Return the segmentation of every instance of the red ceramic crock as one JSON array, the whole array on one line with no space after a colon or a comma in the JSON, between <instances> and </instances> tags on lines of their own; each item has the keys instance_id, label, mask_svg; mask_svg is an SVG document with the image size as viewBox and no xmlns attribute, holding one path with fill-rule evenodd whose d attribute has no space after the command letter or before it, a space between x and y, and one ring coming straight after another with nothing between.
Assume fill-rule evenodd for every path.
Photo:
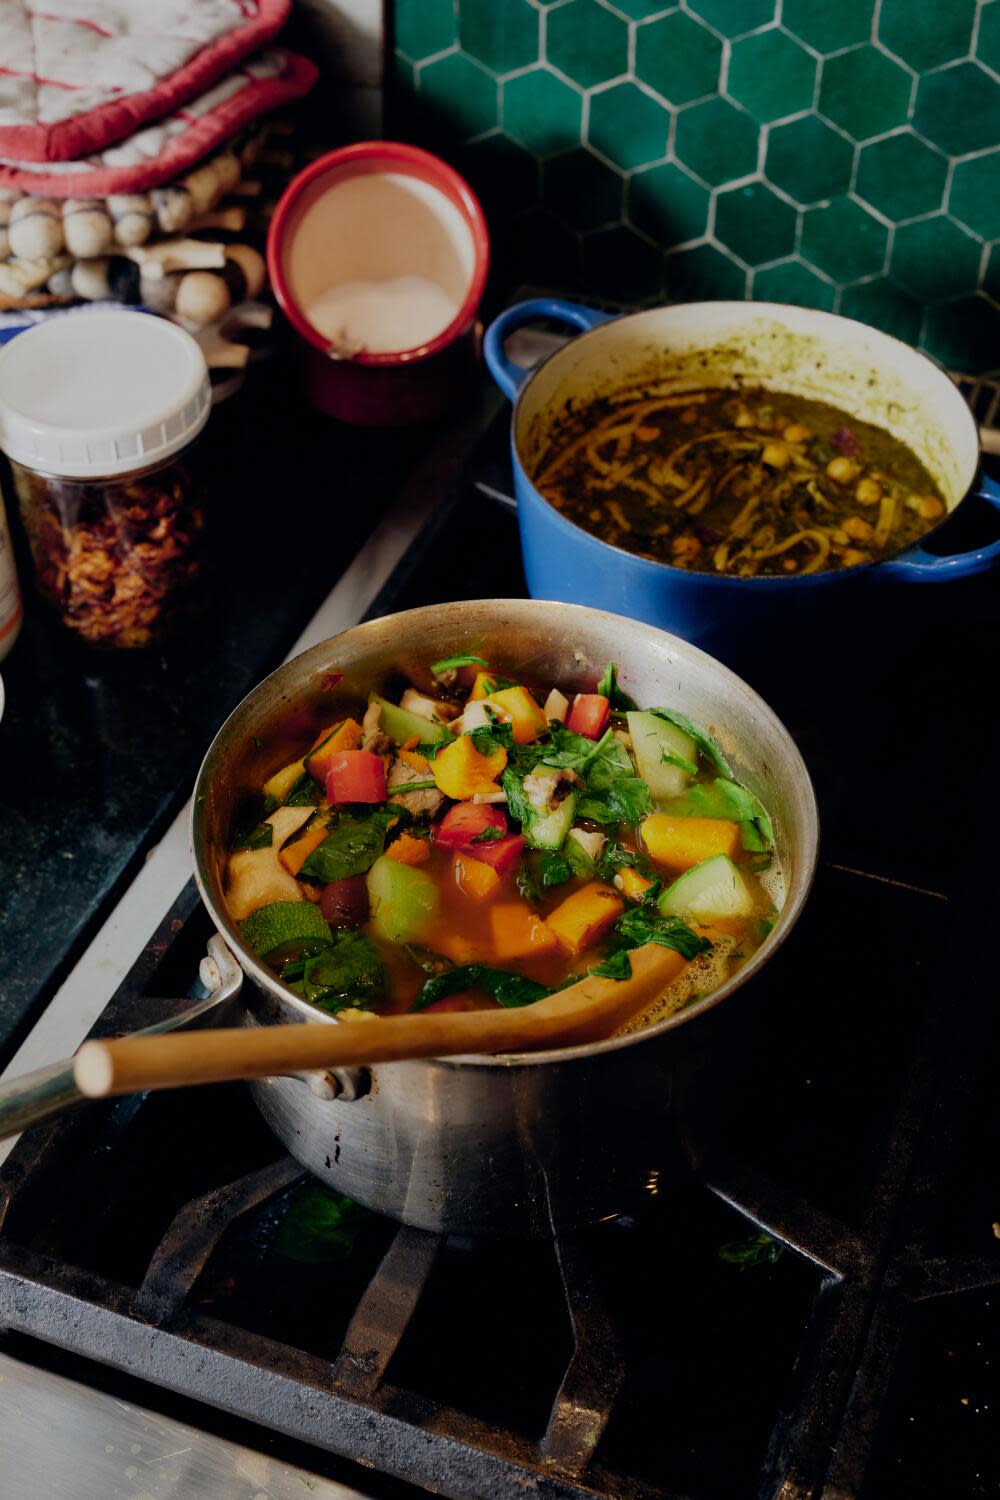
<instances>
[{"instance_id":1,"label":"red ceramic crock","mask_svg":"<svg viewBox=\"0 0 1000 1500\"><path fill-rule=\"evenodd\" d=\"M478 359L480 332L476 317L489 266L489 236L480 204L464 179L440 159L421 149L392 141L359 142L333 151L312 163L291 182L277 205L268 230L267 268L278 303L297 334L302 374L307 398L322 411L348 422L372 426L409 424L439 416L462 396ZM471 270L463 299L453 320L437 337L417 347L398 352L359 353L350 357L335 357L329 353L329 339L310 323L293 289L290 262L296 236L309 212L329 190L352 178L387 172L415 177L439 192L457 210L472 239Z\"/></svg>"}]
</instances>

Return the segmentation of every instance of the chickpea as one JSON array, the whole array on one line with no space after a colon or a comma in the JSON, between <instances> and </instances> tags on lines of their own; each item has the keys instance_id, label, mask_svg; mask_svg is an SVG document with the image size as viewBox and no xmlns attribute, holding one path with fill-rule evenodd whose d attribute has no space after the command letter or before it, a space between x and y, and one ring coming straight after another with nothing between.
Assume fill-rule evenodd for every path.
<instances>
[{"instance_id":1,"label":"chickpea","mask_svg":"<svg viewBox=\"0 0 1000 1500\"><path fill-rule=\"evenodd\" d=\"M860 472L860 466L853 460L845 456L839 456L829 461L826 467L826 475L836 483L847 483L857 477Z\"/></svg>"},{"instance_id":2,"label":"chickpea","mask_svg":"<svg viewBox=\"0 0 1000 1500\"><path fill-rule=\"evenodd\" d=\"M671 544L671 551L674 556L685 556L694 557L701 551L701 543L694 536L682 534L673 538Z\"/></svg>"},{"instance_id":3,"label":"chickpea","mask_svg":"<svg viewBox=\"0 0 1000 1500\"><path fill-rule=\"evenodd\" d=\"M861 517L851 516L843 524L842 530L853 541L866 543L871 541L873 533L873 526Z\"/></svg>"},{"instance_id":4,"label":"chickpea","mask_svg":"<svg viewBox=\"0 0 1000 1500\"><path fill-rule=\"evenodd\" d=\"M784 440L789 443L796 444L800 444L809 440L812 435L811 431L804 425L797 423L792 423L785 428L783 434Z\"/></svg>"},{"instance_id":5,"label":"chickpea","mask_svg":"<svg viewBox=\"0 0 1000 1500\"><path fill-rule=\"evenodd\" d=\"M866 505L875 505L882 499L882 487L876 480L870 477L860 479L855 491L855 497L859 504Z\"/></svg>"},{"instance_id":6,"label":"chickpea","mask_svg":"<svg viewBox=\"0 0 1000 1500\"><path fill-rule=\"evenodd\" d=\"M787 447L780 443L770 442L765 445L761 457L763 463L767 466L774 469L783 469L789 464L790 456Z\"/></svg>"},{"instance_id":7,"label":"chickpea","mask_svg":"<svg viewBox=\"0 0 1000 1500\"><path fill-rule=\"evenodd\" d=\"M928 495L921 498L917 507L919 516L925 520L937 520L945 513L945 508L939 497L932 495Z\"/></svg>"},{"instance_id":8,"label":"chickpea","mask_svg":"<svg viewBox=\"0 0 1000 1500\"><path fill-rule=\"evenodd\" d=\"M843 554L842 561L843 565L848 567L871 561L870 554L866 551L855 548L848 548Z\"/></svg>"}]
</instances>

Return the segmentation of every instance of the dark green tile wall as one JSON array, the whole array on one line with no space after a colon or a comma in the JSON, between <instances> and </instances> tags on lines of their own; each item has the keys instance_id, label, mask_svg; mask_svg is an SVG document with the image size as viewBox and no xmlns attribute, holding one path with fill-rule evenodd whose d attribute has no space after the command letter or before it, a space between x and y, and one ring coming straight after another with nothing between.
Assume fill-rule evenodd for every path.
<instances>
[{"instance_id":1,"label":"dark green tile wall","mask_svg":"<svg viewBox=\"0 0 1000 1500\"><path fill-rule=\"evenodd\" d=\"M445 153L466 173L484 200L504 275L641 302L710 297L763 297L836 310L882 327L967 374L1000 370L1000 0L684 0L671 6L654 0L394 0L395 76L389 116L394 131Z\"/></svg>"}]
</instances>

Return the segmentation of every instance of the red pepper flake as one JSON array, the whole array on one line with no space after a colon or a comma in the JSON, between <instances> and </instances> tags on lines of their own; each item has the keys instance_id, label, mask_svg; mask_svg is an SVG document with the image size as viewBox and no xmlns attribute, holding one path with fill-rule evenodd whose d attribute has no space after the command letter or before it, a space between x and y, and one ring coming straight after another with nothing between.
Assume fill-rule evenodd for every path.
<instances>
[{"instance_id":1,"label":"red pepper flake","mask_svg":"<svg viewBox=\"0 0 1000 1500\"><path fill-rule=\"evenodd\" d=\"M831 443L843 454L851 458L856 458L859 448L858 440L855 434L849 429L845 427L840 427L831 435Z\"/></svg>"}]
</instances>

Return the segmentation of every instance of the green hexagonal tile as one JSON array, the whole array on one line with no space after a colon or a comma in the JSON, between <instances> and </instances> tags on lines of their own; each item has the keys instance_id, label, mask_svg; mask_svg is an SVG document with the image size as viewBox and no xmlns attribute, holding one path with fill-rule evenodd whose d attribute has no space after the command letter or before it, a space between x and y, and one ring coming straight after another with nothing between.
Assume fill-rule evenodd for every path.
<instances>
[{"instance_id":1,"label":"green hexagonal tile","mask_svg":"<svg viewBox=\"0 0 1000 1500\"><path fill-rule=\"evenodd\" d=\"M587 89L628 71L628 24L592 0L572 0L569 4L552 11L547 19L546 59L575 82Z\"/></svg>"},{"instance_id":2,"label":"green hexagonal tile","mask_svg":"<svg viewBox=\"0 0 1000 1500\"><path fill-rule=\"evenodd\" d=\"M452 45L457 37L457 22L453 0L396 0L394 15L396 47L410 59L417 61L442 51Z\"/></svg>"},{"instance_id":3,"label":"green hexagonal tile","mask_svg":"<svg viewBox=\"0 0 1000 1500\"><path fill-rule=\"evenodd\" d=\"M633 174L628 184L628 214L632 222L664 246L668 247L701 237L706 231L710 196L709 191L693 179L678 165L671 163L657 166Z\"/></svg>"},{"instance_id":4,"label":"green hexagonal tile","mask_svg":"<svg viewBox=\"0 0 1000 1500\"><path fill-rule=\"evenodd\" d=\"M912 78L900 65L871 45L858 47L827 60L824 65L819 98L819 112L859 141L881 134L906 121L912 89Z\"/></svg>"},{"instance_id":5,"label":"green hexagonal tile","mask_svg":"<svg viewBox=\"0 0 1000 1500\"><path fill-rule=\"evenodd\" d=\"M714 246L706 244L699 247L676 251L668 255L665 264L665 287L668 298L672 301L730 299L735 300L743 298L746 292L747 274L730 259Z\"/></svg>"},{"instance_id":6,"label":"green hexagonal tile","mask_svg":"<svg viewBox=\"0 0 1000 1500\"><path fill-rule=\"evenodd\" d=\"M966 56L969 51L976 9L976 0L947 0L943 3L915 3L911 0L883 0L878 23L878 38L887 48L917 71L925 71Z\"/></svg>"},{"instance_id":7,"label":"green hexagonal tile","mask_svg":"<svg viewBox=\"0 0 1000 1500\"><path fill-rule=\"evenodd\" d=\"M764 123L797 113L812 106L817 64L815 59L796 40L780 30L772 29L740 40L732 46L726 89L729 95L742 105L757 121Z\"/></svg>"},{"instance_id":8,"label":"green hexagonal tile","mask_svg":"<svg viewBox=\"0 0 1000 1500\"><path fill-rule=\"evenodd\" d=\"M540 168L535 157L502 134L496 133L464 146L458 155L457 164L480 199L492 226L535 204L539 196Z\"/></svg>"},{"instance_id":9,"label":"green hexagonal tile","mask_svg":"<svg viewBox=\"0 0 1000 1500\"><path fill-rule=\"evenodd\" d=\"M670 9L675 8L676 0L611 0L616 10L626 15L632 20L641 21Z\"/></svg>"},{"instance_id":10,"label":"green hexagonal tile","mask_svg":"<svg viewBox=\"0 0 1000 1500\"><path fill-rule=\"evenodd\" d=\"M462 0L459 10L459 36L462 49L499 75L527 66L537 60L539 53L539 13L525 0L503 0L503 4L496 4L494 0Z\"/></svg>"},{"instance_id":11,"label":"green hexagonal tile","mask_svg":"<svg viewBox=\"0 0 1000 1500\"><path fill-rule=\"evenodd\" d=\"M882 330L910 344L916 344L919 339L924 310L921 304L883 277L869 282L846 288L842 291L839 310L842 315L853 318Z\"/></svg>"},{"instance_id":12,"label":"green hexagonal tile","mask_svg":"<svg viewBox=\"0 0 1000 1500\"><path fill-rule=\"evenodd\" d=\"M593 229L619 219L622 211L624 181L622 177L584 148L578 149L550 159L543 164L543 199L546 205L574 227L583 230Z\"/></svg>"},{"instance_id":13,"label":"green hexagonal tile","mask_svg":"<svg viewBox=\"0 0 1000 1500\"><path fill-rule=\"evenodd\" d=\"M893 280L925 302L948 300L976 289L982 250L980 243L944 214L896 228L889 272Z\"/></svg>"},{"instance_id":14,"label":"green hexagonal tile","mask_svg":"<svg viewBox=\"0 0 1000 1500\"><path fill-rule=\"evenodd\" d=\"M849 187L854 149L844 137L814 115L810 115L784 125L776 126L770 131L765 166L765 177L803 205L820 202L846 192Z\"/></svg>"},{"instance_id":15,"label":"green hexagonal tile","mask_svg":"<svg viewBox=\"0 0 1000 1500\"><path fill-rule=\"evenodd\" d=\"M994 245L990 252L982 283L982 289L995 299L1000 301L1000 245Z\"/></svg>"},{"instance_id":16,"label":"green hexagonal tile","mask_svg":"<svg viewBox=\"0 0 1000 1500\"><path fill-rule=\"evenodd\" d=\"M544 67L540 66L505 82L502 86L502 120L504 131L541 156L567 149L579 140L582 115L582 95Z\"/></svg>"},{"instance_id":17,"label":"green hexagonal tile","mask_svg":"<svg viewBox=\"0 0 1000 1500\"><path fill-rule=\"evenodd\" d=\"M802 259L837 281L849 282L882 270L888 234L884 226L857 203L845 198L839 198L828 205L809 210L804 214L800 248Z\"/></svg>"},{"instance_id":18,"label":"green hexagonal tile","mask_svg":"<svg viewBox=\"0 0 1000 1500\"><path fill-rule=\"evenodd\" d=\"M760 265L790 254L794 246L797 217L797 211L776 196L765 183L754 183L720 192L716 197L714 235L719 242L749 264Z\"/></svg>"},{"instance_id":19,"label":"green hexagonal tile","mask_svg":"<svg viewBox=\"0 0 1000 1500\"><path fill-rule=\"evenodd\" d=\"M828 310L832 310L835 294L834 286L820 278L813 270L793 259L755 272L753 277L752 296L755 300L766 300Z\"/></svg>"},{"instance_id":20,"label":"green hexagonal tile","mask_svg":"<svg viewBox=\"0 0 1000 1500\"><path fill-rule=\"evenodd\" d=\"M919 79L913 120L914 128L950 155L961 155L995 146L1000 136L1000 85L973 62L965 62L930 74Z\"/></svg>"},{"instance_id":21,"label":"green hexagonal tile","mask_svg":"<svg viewBox=\"0 0 1000 1500\"><path fill-rule=\"evenodd\" d=\"M722 52L721 41L690 16L679 11L636 28L635 72L637 76L671 103L681 105L714 92L718 84Z\"/></svg>"},{"instance_id":22,"label":"green hexagonal tile","mask_svg":"<svg viewBox=\"0 0 1000 1500\"><path fill-rule=\"evenodd\" d=\"M1000 73L1000 7L994 4L985 4L981 9L975 56L994 71Z\"/></svg>"},{"instance_id":23,"label":"green hexagonal tile","mask_svg":"<svg viewBox=\"0 0 1000 1500\"><path fill-rule=\"evenodd\" d=\"M708 183L715 185L749 174L756 168L758 129L747 115L721 98L714 98L682 109L677 116L674 150L678 159Z\"/></svg>"},{"instance_id":24,"label":"green hexagonal tile","mask_svg":"<svg viewBox=\"0 0 1000 1500\"><path fill-rule=\"evenodd\" d=\"M702 17L708 24L727 37L735 37L765 25L775 17L775 0L688 0L689 9Z\"/></svg>"},{"instance_id":25,"label":"green hexagonal tile","mask_svg":"<svg viewBox=\"0 0 1000 1500\"><path fill-rule=\"evenodd\" d=\"M663 258L659 250L624 225L587 235L583 242L583 275L587 289L606 296L628 299L647 299L660 294L663 280Z\"/></svg>"},{"instance_id":26,"label":"green hexagonal tile","mask_svg":"<svg viewBox=\"0 0 1000 1500\"><path fill-rule=\"evenodd\" d=\"M933 212L941 206L948 166L947 159L914 136L910 130L864 146L860 153L855 189L857 195L888 218L898 221Z\"/></svg>"},{"instance_id":27,"label":"green hexagonal tile","mask_svg":"<svg viewBox=\"0 0 1000 1500\"><path fill-rule=\"evenodd\" d=\"M951 216L984 239L1000 238L1000 149L985 155L958 162L954 167L947 208Z\"/></svg>"},{"instance_id":28,"label":"green hexagonal tile","mask_svg":"<svg viewBox=\"0 0 1000 1500\"><path fill-rule=\"evenodd\" d=\"M627 169L656 161L665 155L669 131L670 112L632 83L621 83L591 94L588 130L588 143L618 165Z\"/></svg>"},{"instance_id":29,"label":"green hexagonal tile","mask_svg":"<svg viewBox=\"0 0 1000 1500\"><path fill-rule=\"evenodd\" d=\"M451 135L466 138L483 133L496 125L498 109L498 86L492 75L462 53L454 53L420 67L417 74L419 95L424 104L430 106L438 117L438 127Z\"/></svg>"},{"instance_id":30,"label":"green hexagonal tile","mask_svg":"<svg viewBox=\"0 0 1000 1500\"><path fill-rule=\"evenodd\" d=\"M937 306L928 310L924 330L923 347L950 370L971 374L981 374L998 370L1000 364L1000 312L982 296L972 296L956 302Z\"/></svg>"},{"instance_id":31,"label":"green hexagonal tile","mask_svg":"<svg viewBox=\"0 0 1000 1500\"><path fill-rule=\"evenodd\" d=\"M838 0L834 6L827 0L785 0L781 19L785 28L821 53L829 53L870 39L874 0Z\"/></svg>"}]
</instances>

